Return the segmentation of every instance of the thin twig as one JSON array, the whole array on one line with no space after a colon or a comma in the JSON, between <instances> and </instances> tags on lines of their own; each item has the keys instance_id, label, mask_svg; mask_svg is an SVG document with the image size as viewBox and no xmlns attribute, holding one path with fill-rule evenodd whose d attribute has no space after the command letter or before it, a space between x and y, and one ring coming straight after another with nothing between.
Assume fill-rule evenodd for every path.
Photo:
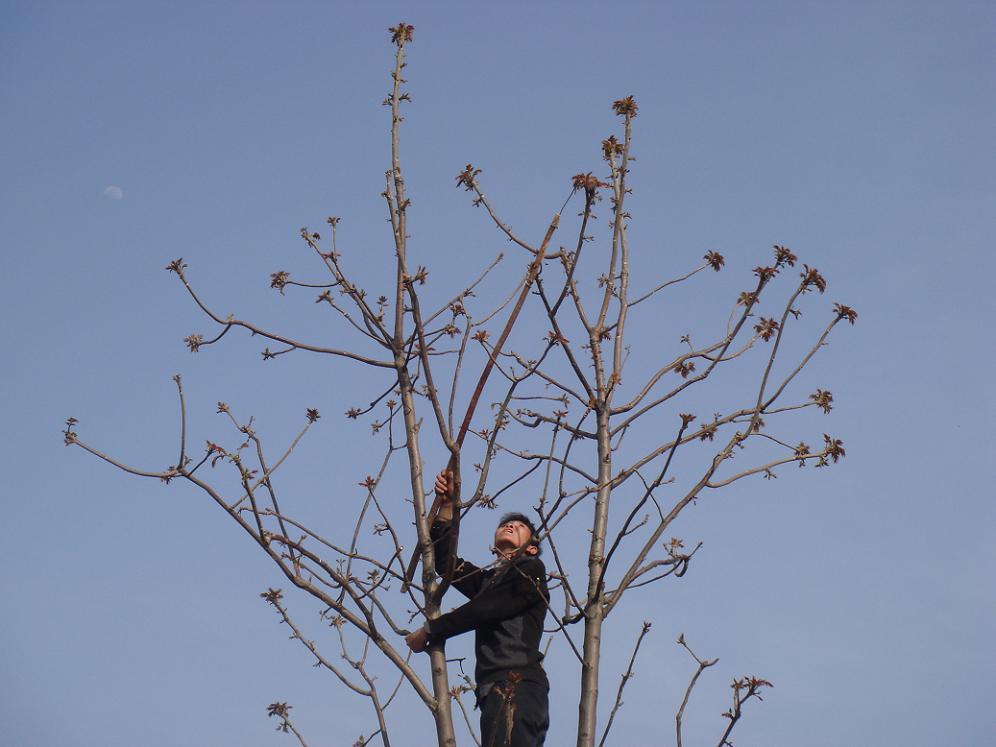
<instances>
[{"instance_id":1,"label":"thin twig","mask_svg":"<svg viewBox=\"0 0 996 747\"><path fill-rule=\"evenodd\" d=\"M678 639L678 644L684 647L697 663L698 667L696 671L693 675L687 687L680 707L676 715L676 747L682 747L682 720L685 708L689 700L692 691L699 677L705 669L716 664L719 660L718 658L710 660L702 660L693 652L687 644L682 633Z\"/></svg>"},{"instance_id":2,"label":"thin twig","mask_svg":"<svg viewBox=\"0 0 996 747\"><path fill-rule=\"evenodd\" d=\"M652 624L648 621L644 621L627 668L621 677L621 681L616 696L615 702L609 716L605 729L599 742L599 747L604 747L605 742L614 720L616 714L623 703L622 698L623 691L629 679L634 676L633 667L641 644L644 638L650 630Z\"/></svg>"}]
</instances>

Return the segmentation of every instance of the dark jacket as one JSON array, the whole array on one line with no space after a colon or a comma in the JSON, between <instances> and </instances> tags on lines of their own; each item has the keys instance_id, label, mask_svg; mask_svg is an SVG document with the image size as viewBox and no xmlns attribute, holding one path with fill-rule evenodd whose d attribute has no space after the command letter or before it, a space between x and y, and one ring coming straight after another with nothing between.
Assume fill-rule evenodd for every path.
<instances>
[{"instance_id":1,"label":"dark jacket","mask_svg":"<svg viewBox=\"0 0 996 747\"><path fill-rule=\"evenodd\" d=\"M549 595L544 564L538 557L524 555L494 568L482 569L460 558L456 557L452 585L471 601L427 623L430 641L436 643L471 630L475 630L475 676L478 687L507 678L510 672L518 672L524 680L548 684L542 665L543 655L539 649ZM437 522L431 527L431 537L435 545L436 567L446 569L450 552L449 523Z\"/></svg>"}]
</instances>

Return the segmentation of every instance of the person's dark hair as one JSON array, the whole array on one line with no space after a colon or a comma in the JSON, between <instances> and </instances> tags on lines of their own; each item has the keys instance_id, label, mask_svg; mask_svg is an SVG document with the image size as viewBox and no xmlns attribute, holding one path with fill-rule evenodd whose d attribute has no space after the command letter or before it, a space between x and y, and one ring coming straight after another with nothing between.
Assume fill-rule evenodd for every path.
<instances>
[{"instance_id":1,"label":"person's dark hair","mask_svg":"<svg viewBox=\"0 0 996 747\"><path fill-rule=\"evenodd\" d=\"M541 554L542 550L537 530L532 520L527 516L519 512L511 512L503 515L500 520L497 526L501 527L512 521L518 521L529 527L531 534L531 538L529 544L537 548L537 555Z\"/></svg>"}]
</instances>

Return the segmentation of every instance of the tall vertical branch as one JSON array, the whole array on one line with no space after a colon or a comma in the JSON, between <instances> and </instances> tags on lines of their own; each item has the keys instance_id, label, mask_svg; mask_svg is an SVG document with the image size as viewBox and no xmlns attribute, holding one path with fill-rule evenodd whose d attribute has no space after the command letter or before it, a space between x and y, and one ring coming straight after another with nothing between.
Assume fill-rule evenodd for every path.
<instances>
[{"instance_id":1,"label":"tall vertical branch","mask_svg":"<svg viewBox=\"0 0 996 747\"><path fill-rule=\"evenodd\" d=\"M628 282L628 257L624 244L626 178L628 174L631 133L631 121L638 108L632 96L614 102L613 107L616 113L624 118L624 142L620 148L610 144L603 152L610 166L613 192L612 205L612 239L607 271L602 280L604 287L602 302L589 342L596 382L597 399L594 404L596 419L597 489L594 502L588 558L587 600L584 612L584 659L581 676L581 697L579 705L578 747L592 747L596 734L599 670L602 628L604 617L601 582L605 561L605 547L612 487L613 449L611 438L611 403L614 390L621 377L621 361L620 354L624 330L618 327L625 320L626 301L624 295ZM620 314L617 325L611 374L607 378L602 348L609 304L614 296L620 305ZM617 266L621 261L624 267L618 291L616 281ZM621 164L617 167L615 157L621 154Z\"/></svg>"},{"instance_id":2,"label":"tall vertical branch","mask_svg":"<svg viewBox=\"0 0 996 747\"><path fill-rule=\"evenodd\" d=\"M401 103L411 98L401 90L404 81L402 74L405 67L405 44L413 39L414 26L402 22L390 30L396 47L395 64L392 74L392 89L388 100L391 111L391 167L386 191L396 251L396 273L393 350L407 439L406 443L418 541L424 552L423 593L426 614L431 618L439 614L434 578L435 562L426 519L421 456L419 442L419 426L415 411L414 394L405 347L406 291L410 290L413 279L409 275L407 260L407 210L411 203L406 194L400 159L400 126L403 119L400 112ZM433 645L429 653L435 706L433 711L438 741L441 747L456 747L445 655L441 646ZM424 331L419 329L420 354L426 362ZM430 388L428 396L436 402L437 419L440 418L437 393ZM440 419L440 426L445 432L445 427Z\"/></svg>"},{"instance_id":3,"label":"tall vertical branch","mask_svg":"<svg viewBox=\"0 0 996 747\"><path fill-rule=\"evenodd\" d=\"M629 306L628 299L629 275L629 256L627 236L627 214L624 207L627 190L627 177L629 172L630 152L632 141L632 120L638 108L632 96L615 103L616 111L624 117L624 143L620 167L614 177L617 205L614 216L613 231L613 245L618 244L621 262L617 295L618 311L614 338L612 385L617 385L622 379L622 353L626 319ZM600 316L599 327L604 326L604 319Z\"/></svg>"}]
</instances>

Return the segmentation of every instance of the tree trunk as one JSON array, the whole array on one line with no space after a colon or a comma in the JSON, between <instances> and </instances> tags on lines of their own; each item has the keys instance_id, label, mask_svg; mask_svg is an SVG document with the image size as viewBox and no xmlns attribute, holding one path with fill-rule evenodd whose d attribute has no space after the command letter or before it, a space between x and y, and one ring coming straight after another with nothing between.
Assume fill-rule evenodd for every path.
<instances>
[{"instance_id":1,"label":"tree trunk","mask_svg":"<svg viewBox=\"0 0 996 747\"><path fill-rule=\"evenodd\" d=\"M583 648L583 659L581 677L581 692L577 738L577 747L593 747L596 739L596 731L601 632L603 620L600 609L598 615L586 618Z\"/></svg>"},{"instance_id":2,"label":"tree trunk","mask_svg":"<svg viewBox=\"0 0 996 747\"><path fill-rule=\"evenodd\" d=\"M406 431L408 435L407 448L413 495L418 510L425 512L425 502L422 493L422 464L418 435L418 425L415 414L412 386L404 361L400 354L396 353L396 363ZM443 645L430 647L429 653L433 694L437 703L433 713L437 736L438 747L456 747L448 680L448 674ZM428 551L427 559L431 562L423 567L424 578L429 578L428 567L433 564L432 547L424 520L420 518L416 522L419 540ZM427 618L433 619L439 616L439 606L434 601L435 584L427 581L424 601Z\"/></svg>"},{"instance_id":3,"label":"tree trunk","mask_svg":"<svg viewBox=\"0 0 996 747\"><path fill-rule=\"evenodd\" d=\"M444 649L442 645L430 648L430 657L433 689L437 704L433 714L436 728L438 747L456 747L451 704L449 693L447 668Z\"/></svg>"},{"instance_id":4,"label":"tree trunk","mask_svg":"<svg viewBox=\"0 0 996 747\"><path fill-rule=\"evenodd\" d=\"M601 632L604 614L600 581L605 560L605 539L611 490L612 456L609 428L609 410L607 405L602 405L597 416L598 456L599 461L598 480L599 488L597 493L589 555L588 608L585 619L577 747L594 747L596 731Z\"/></svg>"}]
</instances>

